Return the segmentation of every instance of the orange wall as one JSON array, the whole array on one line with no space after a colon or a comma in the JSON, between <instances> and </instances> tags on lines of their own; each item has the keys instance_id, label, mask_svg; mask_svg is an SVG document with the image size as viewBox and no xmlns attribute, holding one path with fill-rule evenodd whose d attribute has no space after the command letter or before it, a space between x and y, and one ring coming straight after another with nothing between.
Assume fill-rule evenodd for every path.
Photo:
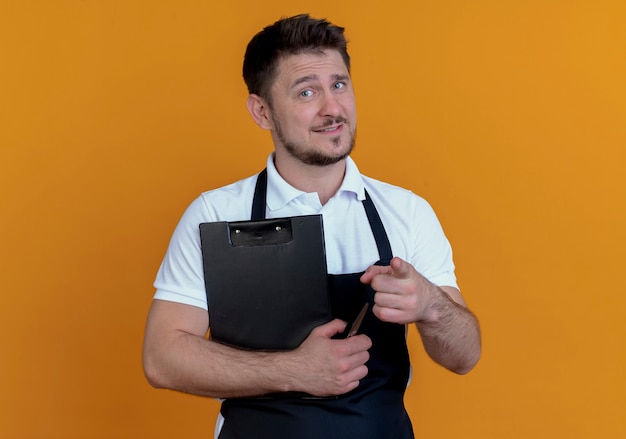
<instances>
[{"instance_id":1,"label":"orange wall","mask_svg":"<svg viewBox=\"0 0 626 439\"><path fill-rule=\"evenodd\" d=\"M184 208L198 193L259 171L271 146L270 137L251 122L244 105L246 94L239 72L245 44L257 30L281 16L307 11L348 27L359 110L359 139L355 157L365 173L412 189L432 202L452 242L462 290L483 324L484 356L474 373L459 378L430 363L418 342L411 348L416 372L406 400L420 437L511 438L614 438L626 436L626 369L623 268L626 257L626 86L626 5L622 0L486 1L361 1L350 4L325 1L279 2L146 1L4 1L0 3L1 296L0 301L0 437L49 438L208 437L218 405L212 401L150 388L143 378L140 359L143 327L153 291L151 284L174 226Z\"/></svg>"}]
</instances>

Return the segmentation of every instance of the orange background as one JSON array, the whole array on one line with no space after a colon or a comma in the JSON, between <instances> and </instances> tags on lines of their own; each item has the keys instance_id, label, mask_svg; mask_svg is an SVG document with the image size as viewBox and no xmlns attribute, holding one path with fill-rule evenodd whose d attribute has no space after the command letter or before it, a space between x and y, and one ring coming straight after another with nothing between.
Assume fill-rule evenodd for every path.
<instances>
[{"instance_id":1,"label":"orange background","mask_svg":"<svg viewBox=\"0 0 626 439\"><path fill-rule=\"evenodd\" d=\"M484 356L475 371L461 378L444 371L425 357L414 332L410 333L415 374L406 399L419 437L512 438L620 438L626 436L626 297L622 283L626 256L626 83L626 5L622 0L486 1L369 1L340 3L323 0L293 2L131 1L65 1L3 0L0 4L1 287L0 324L0 438L210 437L218 405L211 400L150 388L143 376L140 356L144 322L153 292L152 281L182 209L201 192L258 172L271 148L270 137L254 125L245 109L246 92L240 74L243 52L250 36L279 17L307 11L347 27L359 110L359 138L355 158L364 173L412 189L432 202L454 247L461 290L483 324Z\"/></svg>"}]
</instances>

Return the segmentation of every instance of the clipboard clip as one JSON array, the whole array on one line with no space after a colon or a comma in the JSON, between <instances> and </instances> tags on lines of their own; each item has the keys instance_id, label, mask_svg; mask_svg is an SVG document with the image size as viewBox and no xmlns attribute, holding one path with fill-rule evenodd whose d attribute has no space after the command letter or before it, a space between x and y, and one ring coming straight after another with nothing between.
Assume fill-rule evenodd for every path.
<instances>
[{"instance_id":1,"label":"clipboard clip","mask_svg":"<svg viewBox=\"0 0 626 439\"><path fill-rule=\"evenodd\" d=\"M252 221L230 222L228 225L229 237L231 245L235 247L242 246L250 247L253 246L261 246L285 244L293 240L292 224L290 218L275 219Z\"/></svg>"}]
</instances>

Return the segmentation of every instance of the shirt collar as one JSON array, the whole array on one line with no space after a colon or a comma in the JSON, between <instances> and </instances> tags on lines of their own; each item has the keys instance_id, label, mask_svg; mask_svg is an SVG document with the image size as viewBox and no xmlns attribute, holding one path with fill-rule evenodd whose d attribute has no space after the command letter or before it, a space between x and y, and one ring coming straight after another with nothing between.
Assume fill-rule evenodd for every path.
<instances>
[{"instance_id":1,"label":"shirt collar","mask_svg":"<svg viewBox=\"0 0 626 439\"><path fill-rule=\"evenodd\" d=\"M267 203L270 210L277 210L282 208L295 199L306 193L292 186L281 177L274 165L274 153L270 153L266 163L267 173ZM350 157L346 157L346 172L342 184L337 192L353 192L359 200L365 200L365 190L363 180L355 162Z\"/></svg>"}]
</instances>

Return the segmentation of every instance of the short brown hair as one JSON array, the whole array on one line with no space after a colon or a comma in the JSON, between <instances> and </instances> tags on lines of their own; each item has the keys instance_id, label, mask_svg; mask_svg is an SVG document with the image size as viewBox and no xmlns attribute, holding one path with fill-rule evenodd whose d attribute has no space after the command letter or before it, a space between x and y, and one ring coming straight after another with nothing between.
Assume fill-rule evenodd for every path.
<instances>
[{"instance_id":1,"label":"short brown hair","mask_svg":"<svg viewBox=\"0 0 626 439\"><path fill-rule=\"evenodd\" d=\"M286 55L310 52L320 52L326 49L334 49L340 53L349 72L350 70L350 57L347 50L347 41L344 35L344 28L336 26L324 19L313 19L307 13L295 16L281 19L265 28L254 36L249 42L245 53L243 65L243 77L250 94L256 94L269 101L269 90L272 84L277 64L281 57Z\"/></svg>"}]
</instances>

